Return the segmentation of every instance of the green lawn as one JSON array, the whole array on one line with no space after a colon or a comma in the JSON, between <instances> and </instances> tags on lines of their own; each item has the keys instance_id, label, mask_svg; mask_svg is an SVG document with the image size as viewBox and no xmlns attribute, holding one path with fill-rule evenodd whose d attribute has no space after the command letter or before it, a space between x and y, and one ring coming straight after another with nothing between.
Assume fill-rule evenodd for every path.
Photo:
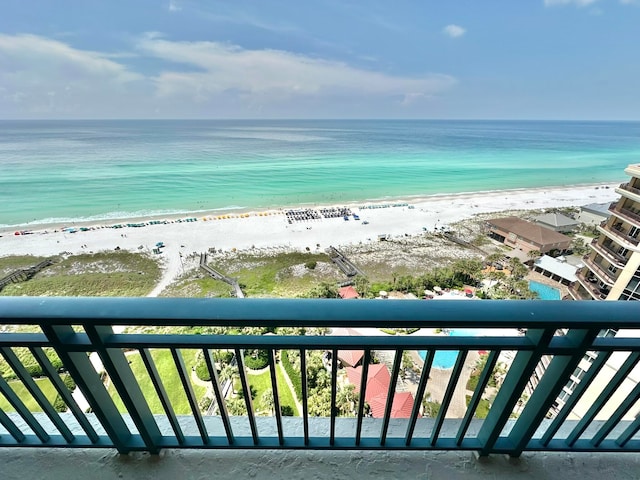
<instances>
[{"instance_id":1,"label":"green lawn","mask_svg":"<svg viewBox=\"0 0 640 480\"><path fill-rule=\"evenodd\" d=\"M151 350L152 356L157 369L162 380L167 394L176 414L193 414L190 407L170 351L166 350ZM165 413L139 353L127 354L133 372L153 413L160 414ZM181 350L187 371L190 376L196 361L196 350ZM112 384L108 389L119 411L126 413L126 409ZM206 392L206 387L197 385L192 383L198 402Z\"/></svg>"},{"instance_id":2,"label":"green lawn","mask_svg":"<svg viewBox=\"0 0 640 480\"><path fill-rule=\"evenodd\" d=\"M270 372L267 371L257 375L247 374L250 385L254 387L256 391L256 395L253 401L254 408L256 412L267 410L261 403L261 395L267 390L272 388L271 381ZM284 375L280 366L276 367L276 376L280 402L281 406L288 406L292 408L295 416L301 416L295 403L293 393L287 384ZM241 388L238 380L238 384L237 389Z\"/></svg>"},{"instance_id":3,"label":"green lawn","mask_svg":"<svg viewBox=\"0 0 640 480\"><path fill-rule=\"evenodd\" d=\"M30 412L42 412L42 409L20 381L13 381L8 382L11 387L21 399ZM45 396L52 404L57 396L57 392L49 379L45 377L41 378L35 379L36 385L41 389ZM0 394L0 410L7 412L13 412L15 410L2 394Z\"/></svg>"}]
</instances>

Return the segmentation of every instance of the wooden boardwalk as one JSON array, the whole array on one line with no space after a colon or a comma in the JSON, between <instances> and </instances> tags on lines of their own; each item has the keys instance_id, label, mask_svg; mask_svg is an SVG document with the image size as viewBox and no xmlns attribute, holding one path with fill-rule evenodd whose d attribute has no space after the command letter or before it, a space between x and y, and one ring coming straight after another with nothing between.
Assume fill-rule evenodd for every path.
<instances>
[{"instance_id":1,"label":"wooden boardwalk","mask_svg":"<svg viewBox=\"0 0 640 480\"><path fill-rule=\"evenodd\" d=\"M241 289L238 282L235 278L228 277L207 265L207 253L201 253L200 258L200 268L209 274L213 278L224 282L230 285L234 288L236 298L244 298L244 294Z\"/></svg>"},{"instance_id":2,"label":"wooden boardwalk","mask_svg":"<svg viewBox=\"0 0 640 480\"><path fill-rule=\"evenodd\" d=\"M26 281L30 279L43 269L53 264L53 260L47 259L30 268L17 270L11 273L0 280L0 291L9 284L13 283L17 283Z\"/></svg>"},{"instance_id":3,"label":"wooden boardwalk","mask_svg":"<svg viewBox=\"0 0 640 480\"><path fill-rule=\"evenodd\" d=\"M343 273L349 277L360 275L365 276L363 272L359 269L343 254L334 247L330 246L327 252L331 259L340 269Z\"/></svg>"}]
</instances>

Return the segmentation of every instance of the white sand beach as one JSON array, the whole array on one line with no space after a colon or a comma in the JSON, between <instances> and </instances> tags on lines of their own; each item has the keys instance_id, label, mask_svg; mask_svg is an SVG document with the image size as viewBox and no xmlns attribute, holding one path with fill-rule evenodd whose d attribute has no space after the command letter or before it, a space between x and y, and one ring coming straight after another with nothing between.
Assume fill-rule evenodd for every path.
<instances>
[{"instance_id":1,"label":"white sand beach","mask_svg":"<svg viewBox=\"0 0 640 480\"><path fill-rule=\"evenodd\" d=\"M165 272L162 284L169 282L180 272L182 258L195 252L204 252L211 248L222 251L253 249L285 249L319 251L331 246L350 245L377 240L378 235L418 235L482 213L576 206L614 201L618 197L614 189L617 185L600 185L557 187L436 196L379 202L378 206L405 203L409 205L361 209L361 205L377 205L373 203L362 203L347 205L361 219L345 221L342 217L288 223L284 213L286 209L223 215L219 212L207 215L199 214L196 221L187 223L165 218L169 223L147 225L140 228L127 227L118 229L108 228L115 223L141 222L146 220L112 220L103 224L49 226L26 235L14 235L15 230L0 231L0 256L19 255L52 256L65 252L74 254L119 249L151 252L158 241L164 243L163 254ZM88 231L69 233L63 227L91 227Z\"/></svg>"}]
</instances>

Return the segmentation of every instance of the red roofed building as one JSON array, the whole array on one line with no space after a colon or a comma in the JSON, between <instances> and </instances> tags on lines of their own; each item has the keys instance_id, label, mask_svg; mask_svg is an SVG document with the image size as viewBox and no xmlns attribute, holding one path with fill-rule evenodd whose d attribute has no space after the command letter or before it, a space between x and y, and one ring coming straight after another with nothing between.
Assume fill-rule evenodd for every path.
<instances>
[{"instance_id":1,"label":"red roofed building","mask_svg":"<svg viewBox=\"0 0 640 480\"><path fill-rule=\"evenodd\" d=\"M364 350L339 350L338 353L338 357L344 366L351 367L355 367L361 362L364 355Z\"/></svg>"},{"instance_id":2,"label":"red roofed building","mask_svg":"<svg viewBox=\"0 0 640 480\"><path fill-rule=\"evenodd\" d=\"M347 286L339 289L338 293L341 298L344 299L350 299L359 298L359 294L358 293L353 286Z\"/></svg>"},{"instance_id":3,"label":"red roofed building","mask_svg":"<svg viewBox=\"0 0 640 480\"><path fill-rule=\"evenodd\" d=\"M373 364L369 365L365 396L365 400L369 405L372 417L377 418L383 418L386 406L386 401L391 379L388 369L385 364ZM409 418L413 409L414 399L411 393L407 392L395 392L390 418ZM355 386L355 391L359 393L362 374L362 367L346 368L347 375L349 382Z\"/></svg>"}]
</instances>

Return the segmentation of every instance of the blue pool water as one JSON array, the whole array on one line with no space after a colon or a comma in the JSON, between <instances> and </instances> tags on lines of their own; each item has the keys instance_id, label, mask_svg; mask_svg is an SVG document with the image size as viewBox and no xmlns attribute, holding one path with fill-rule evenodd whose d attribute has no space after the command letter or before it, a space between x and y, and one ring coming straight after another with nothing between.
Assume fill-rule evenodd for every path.
<instances>
[{"instance_id":1,"label":"blue pool water","mask_svg":"<svg viewBox=\"0 0 640 480\"><path fill-rule=\"evenodd\" d=\"M442 350L436 352L433 362L433 367L443 369L448 369L453 367L456 361L459 351L454 351ZM473 330L466 330L463 329L459 330L453 330L449 331L449 336L475 336L478 334ZM426 356L426 351L418 351L420 356L424 360Z\"/></svg>"},{"instance_id":2,"label":"blue pool water","mask_svg":"<svg viewBox=\"0 0 640 480\"><path fill-rule=\"evenodd\" d=\"M561 300L560 290L534 281L530 281L529 286L530 290L538 293L541 300ZM453 367L456 361L459 351L448 351L442 350L436 352L433 362L433 367L443 369L448 369ZM479 331L471 329L469 330L459 329L461 330L451 330L449 333L450 336L479 336ZM424 360L426 356L426 351L419 351L420 356Z\"/></svg>"},{"instance_id":3,"label":"blue pool water","mask_svg":"<svg viewBox=\"0 0 640 480\"><path fill-rule=\"evenodd\" d=\"M540 299L545 300L561 300L560 290L543 284L535 281L529 281L529 289L534 292L538 293Z\"/></svg>"}]
</instances>

